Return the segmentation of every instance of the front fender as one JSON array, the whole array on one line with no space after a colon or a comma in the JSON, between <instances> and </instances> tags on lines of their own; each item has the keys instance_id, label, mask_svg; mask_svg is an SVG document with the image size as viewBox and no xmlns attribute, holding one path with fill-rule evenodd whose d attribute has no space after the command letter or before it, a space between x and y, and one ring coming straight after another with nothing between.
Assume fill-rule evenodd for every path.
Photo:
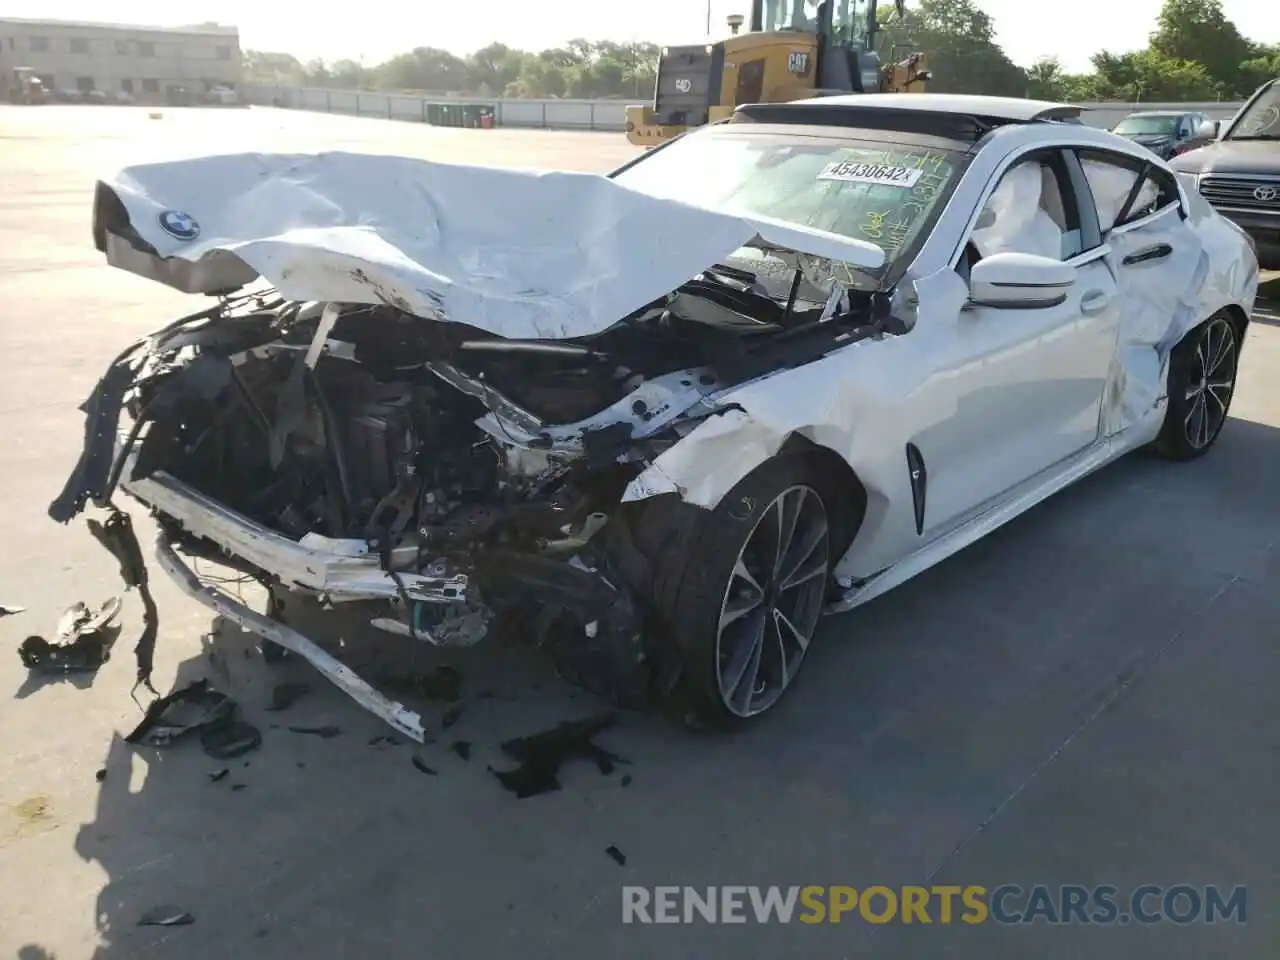
<instances>
[{"instance_id":1,"label":"front fender","mask_svg":"<svg viewBox=\"0 0 1280 960\"><path fill-rule=\"evenodd\" d=\"M624 493L623 502L634 502L665 494L676 494L687 503L711 510L746 476L779 452L790 437L799 434L819 442L813 428L787 428L761 420L739 405L707 417L677 443L659 456L629 484Z\"/></svg>"}]
</instances>

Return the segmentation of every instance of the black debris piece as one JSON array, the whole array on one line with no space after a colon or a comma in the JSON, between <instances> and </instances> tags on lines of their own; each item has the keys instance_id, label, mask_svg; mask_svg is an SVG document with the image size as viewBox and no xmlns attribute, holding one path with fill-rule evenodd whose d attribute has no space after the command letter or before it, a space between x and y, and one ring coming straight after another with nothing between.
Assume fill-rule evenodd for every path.
<instances>
[{"instance_id":1,"label":"black debris piece","mask_svg":"<svg viewBox=\"0 0 1280 960\"><path fill-rule=\"evenodd\" d=\"M100 783L104 782L107 776L107 771L104 767L96 772L95 777L96 782Z\"/></svg>"},{"instance_id":2,"label":"black debris piece","mask_svg":"<svg viewBox=\"0 0 1280 960\"><path fill-rule=\"evenodd\" d=\"M19 614L25 611L25 607L6 604L0 604L0 617Z\"/></svg>"},{"instance_id":3,"label":"black debris piece","mask_svg":"<svg viewBox=\"0 0 1280 960\"><path fill-rule=\"evenodd\" d=\"M189 913L176 906L166 905L152 908L145 912L138 922L139 926L176 926L189 925L195 923L195 918Z\"/></svg>"},{"instance_id":4,"label":"black debris piece","mask_svg":"<svg viewBox=\"0 0 1280 960\"><path fill-rule=\"evenodd\" d=\"M434 776L438 775L437 771L429 766L418 756L414 755L412 759L413 766L421 772L428 775Z\"/></svg>"},{"instance_id":5,"label":"black debris piece","mask_svg":"<svg viewBox=\"0 0 1280 960\"><path fill-rule=\"evenodd\" d=\"M233 759L257 749L262 744L262 735L256 727L243 722L232 721L209 728L200 737L201 746L207 754L214 759Z\"/></svg>"},{"instance_id":6,"label":"black debris piece","mask_svg":"<svg viewBox=\"0 0 1280 960\"><path fill-rule=\"evenodd\" d=\"M380 735L372 738L369 742L369 746L400 746L404 742L391 735Z\"/></svg>"},{"instance_id":7,"label":"black debris piece","mask_svg":"<svg viewBox=\"0 0 1280 960\"><path fill-rule=\"evenodd\" d=\"M448 748L463 760L469 760L471 755L471 750L472 744L467 741L456 741Z\"/></svg>"},{"instance_id":8,"label":"black debris piece","mask_svg":"<svg viewBox=\"0 0 1280 960\"><path fill-rule=\"evenodd\" d=\"M443 729L448 729L457 723L463 711L462 705L455 705L446 710L441 721Z\"/></svg>"},{"instance_id":9,"label":"black debris piece","mask_svg":"<svg viewBox=\"0 0 1280 960\"><path fill-rule=\"evenodd\" d=\"M30 636L20 645L19 654L24 665L30 670L49 673L94 672L109 660L111 650L120 632L120 626L117 622L121 609L121 600L115 596L94 611L81 601L66 610L56 627L56 637L53 643L40 636Z\"/></svg>"},{"instance_id":10,"label":"black debris piece","mask_svg":"<svg viewBox=\"0 0 1280 960\"><path fill-rule=\"evenodd\" d=\"M330 725L315 727L291 726L287 728L292 732L302 734L318 736L323 739L331 739L340 735L342 731L339 727Z\"/></svg>"},{"instance_id":11,"label":"black debris piece","mask_svg":"<svg viewBox=\"0 0 1280 960\"><path fill-rule=\"evenodd\" d=\"M621 786L625 788L629 786L632 782L632 778L629 774L623 776L620 781Z\"/></svg>"},{"instance_id":12,"label":"black debris piece","mask_svg":"<svg viewBox=\"0 0 1280 960\"><path fill-rule=\"evenodd\" d=\"M219 782L224 779L229 775L229 768L223 768L221 769L209 774L209 778L211 782Z\"/></svg>"},{"instance_id":13,"label":"black debris piece","mask_svg":"<svg viewBox=\"0 0 1280 960\"><path fill-rule=\"evenodd\" d=\"M310 685L303 683L280 683L273 688L271 699L265 710L272 712L287 710L311 691Z\"/></svg>"},{"instance_id":14,"label":"black debris piece","mask_svg":"<svg viewBox=\"0 0 1280 960\"><path fill-rule=\"evenodd\" d=\"M136 588L144 609L143 629L135 646L137 666L137 682L153 692L150 680L154 661L154 651L158 629L158 611L149 586L148 573L130 516L113 506L107 520L101 523L91 518L86 523L93 537L108 550L120 565L121 577L127 589Z\"/></svg>"},{"instance_id":15,"label":"black debris piece","mask_svg":"<svg viewBox=\"0 0 1280 960\"><path fill-rule=\"evenodd\" d=\"M502 744L503 752L521 764L516 769L507 771L491 770L504 787L521 799L561 789L558 774L562 764L574 759L593 760L603 774L612 772L616 764L629 762L593 743L593 737L617 723L617 714L606 714L577 721L565 722L552 729L528 737L515 739Z\"/></svg>"},{"instance_id":16,"label":"black debris piece","mask_svg":"<svg viewBox=\"0 0 1280 960\"><path fill-rule=\"evenodd\" d=\"M246 789L246 784L240 783L231 785L231 791L236 792Z\"/></svg>"},{"instance_id":17,"label":"black debris piece","mask_svg":"<svg viewBox=\"0 0 1280 960\"><path fill-rule=\"evenodd\" d=\"M608 856L621 866L625 866L627 861L626 857L616 846L612 845L604 850Z\"/></svg>"},{"instance_id":18,"label":"black debris piece","mask_svg":"<svg viewBox=\"0 0 1280 960\"><path fill-rule=\"evenodd\" d=\"M205 730L230 723L234 716L236 705L229 697L211 688L207 680L200 679L150 704L142 721L125 739L127 743L154 746L165 746L177 739L196 731Z\"/></svg>"}]
</instances>

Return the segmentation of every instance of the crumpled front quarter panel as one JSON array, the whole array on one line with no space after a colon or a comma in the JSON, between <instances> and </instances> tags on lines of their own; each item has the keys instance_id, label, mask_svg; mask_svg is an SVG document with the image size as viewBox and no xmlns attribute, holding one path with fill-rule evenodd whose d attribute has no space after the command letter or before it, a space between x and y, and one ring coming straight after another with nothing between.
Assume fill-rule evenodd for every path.
<instances>
[{"instance_id":1,"label":"crumpled front quarter panel","mask_svg":"<svg viewBox=\"0 0 1280 960\"><path fill-rule=\"evenodd\" d=\"M799 436L835 452L851 465L867 493L867 508L856 545L859 567L875 563L918 538L912 525L909 476L904 457L905 443L935 417L947 417L947 410L926 411L917 401L917 391L940 375L935 363L946 358L931 355L929 339L916 333L858 341L810 364L776 373L707 399L728 409L706 419L630 483L623 501L634 501L661 494L676 494L691 504L713 510L741 479L778 452L790 437Z\"/></svg>"}]
</instances>

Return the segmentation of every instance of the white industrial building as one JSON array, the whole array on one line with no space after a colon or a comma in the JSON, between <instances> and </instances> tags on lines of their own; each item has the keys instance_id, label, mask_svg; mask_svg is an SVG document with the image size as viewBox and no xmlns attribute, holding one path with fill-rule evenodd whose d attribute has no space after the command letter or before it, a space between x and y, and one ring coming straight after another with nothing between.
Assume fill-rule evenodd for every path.
<instances>
[{"instance_id":1,"label":"white industrial building","mask_svg":"<svg viewBox=\"0 0 1280 960\"><path fill-rule=\"evenodd\" d=\"M140 102L163 102L171 88L184 88L197 96L216 87L239 88L242 77L242 55L237 27L212 24L170 28L51 20L0 18L0 68L7 79L19 68L30 68L49 91L125 93Z\"/></svg>"}]
</instances>

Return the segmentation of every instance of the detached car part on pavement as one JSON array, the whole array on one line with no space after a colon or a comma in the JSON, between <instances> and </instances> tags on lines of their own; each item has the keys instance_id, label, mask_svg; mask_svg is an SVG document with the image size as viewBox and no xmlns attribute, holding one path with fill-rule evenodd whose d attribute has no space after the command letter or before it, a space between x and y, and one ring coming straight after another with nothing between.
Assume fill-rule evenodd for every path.
<instances>
[{"instance_id":1,"label":"detached car part on pavement","mask_svg":"<svg viewBox=\"0 0 1280 960\"><path fill-rule=\"evenodd\" d=\"M290 591L360 607L379 630L442 646L475 644L494 632L523 631L548 649L564 675L625 705L681 687L702 717L723 724L769 710L795 680L823 610L848 610L924 570L1103 464L1147 444L1173 460L1201 455L1224 424L1259 275L1248 241L1140 146L1078 124L1074 107L997 98L864 96L741 108L733 119L655 149L610 176L522 173L372 156L224 156L128 169L97 188L93 234L111 263L187 291L221 295L217 305L174 323L121 354L86 404L86 449L50 515L66 523L90 502L108 507L117 484L156 516L161 566L191 595L252 632L296 652L396 729L422 740L422 721L280 620L278 600ZM190 557L211 557L267 584L273 603L261 614L196 576ZM150 675L150 646L140 644L140 678ZM237 292L261 276L271 288Z\"/></svg>"}]
</instances>

